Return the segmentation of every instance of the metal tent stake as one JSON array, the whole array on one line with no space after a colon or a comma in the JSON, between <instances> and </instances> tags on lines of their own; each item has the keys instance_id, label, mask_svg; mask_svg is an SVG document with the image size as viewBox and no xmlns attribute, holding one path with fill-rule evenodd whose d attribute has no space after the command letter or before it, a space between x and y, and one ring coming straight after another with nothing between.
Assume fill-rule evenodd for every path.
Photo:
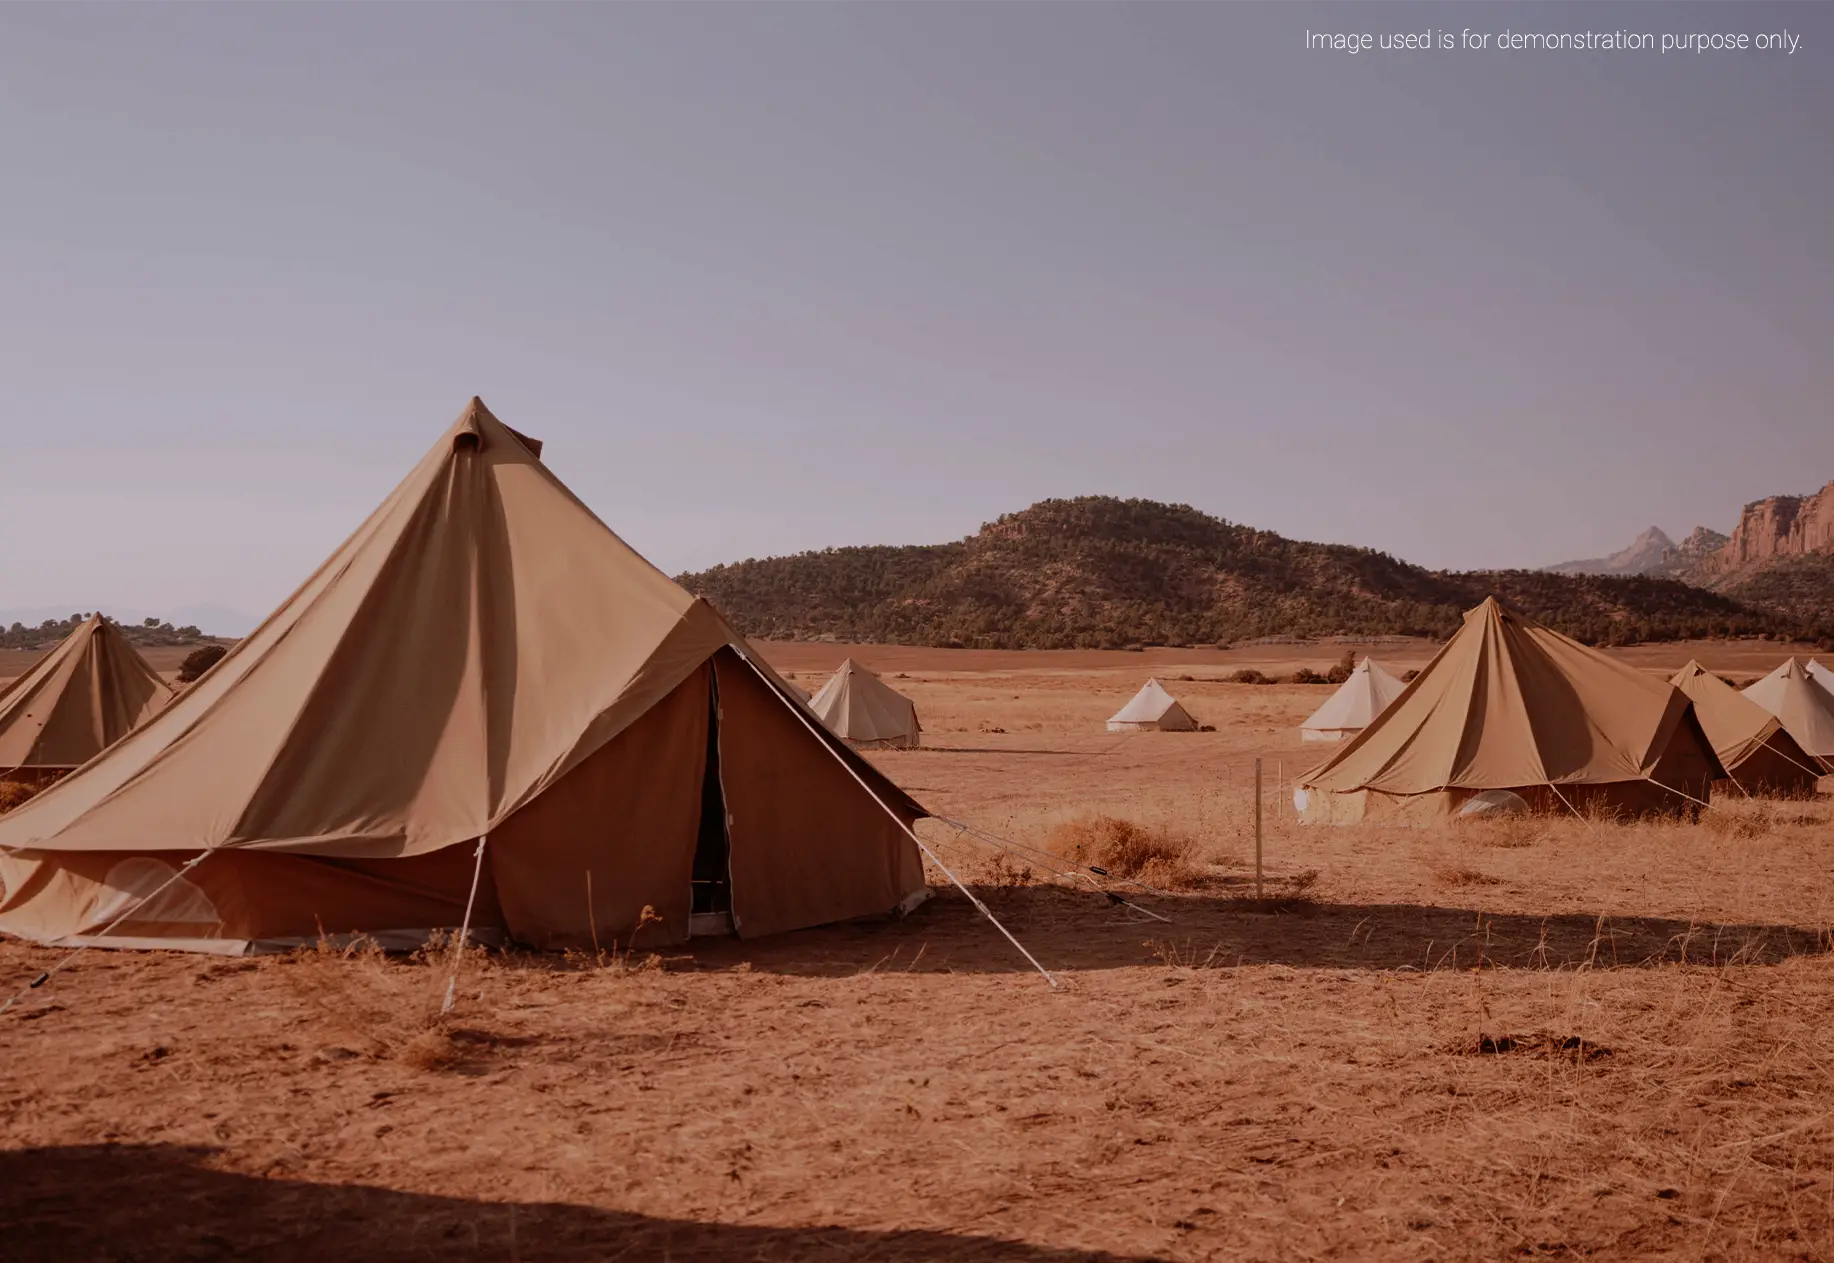
<instances>
[{"instance_id":1,"label":"metal tent stake","mask_svg":"<svg viewBox=\"0 0 1834 1263\"><path fill-rule=\"evenodd\" d=\"M1262 871L1263 857L1263 788L1262 761L1258 756L1255 761L1255 801L1254 814L1255 836L1255 896L1258 901L1263 897L1263 875Z\"/></svg>"}]
</instances>

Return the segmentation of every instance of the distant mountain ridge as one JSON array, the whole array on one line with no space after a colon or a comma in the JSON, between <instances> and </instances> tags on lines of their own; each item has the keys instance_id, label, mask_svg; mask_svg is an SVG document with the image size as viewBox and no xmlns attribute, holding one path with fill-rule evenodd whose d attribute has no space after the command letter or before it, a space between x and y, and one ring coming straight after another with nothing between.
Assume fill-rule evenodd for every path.
<instances>
[{"instance_id":1,"label":"distant mountain ridge","mask_svg":"<svg viewBox=\"0 0 1834 1263\"><path fill-rule=\"evenodd\" d=\"M1674 541L1658 527L1652 526L1640 534L1628 547L1606 557L1565 562L1545 568L1552 573L1571 575L1642 575L1659 573L1678 550Z\"/></svg>"},{"instance_id":2,"label":"distant mountain ridge","mask_svg":"<svg viewBox=\"0 0 1834 1263\"><path fill-rule=\"evenodd\" d=\"M690 590L711 600L749 635L765 638L846 640L993 648L1089 648L1224 644L1270 636L1450 635L1466 610L1491 594L1581 641L1609 644L1694 637L1762 634L1833 639L1818 621L1779 614L1666 578L1637 575L1568 575L1543 571L1433 572L1371 549L1297 541L1207 515L1189 506L1099 496L1041 502L1000 518L960 541L933 545L846 547L726 565L677 577Z\"/></svg>"},{"instance_id":3,"label":"distant mountain ridge","mask_svg":"<svg viewBox=\"0 0 1834 1263\"><path fill-rule=\"evenodd\" d=\"M1727 544L1729 537L1704 526L1698 526L1678 545L1658 527L1652 526L1642 533L1626 548L1607 557L1565 562L1544 568L1549 573L1572 575L1636 575L1662 577L1687 578Z\"/></svg>"}]
</instances>

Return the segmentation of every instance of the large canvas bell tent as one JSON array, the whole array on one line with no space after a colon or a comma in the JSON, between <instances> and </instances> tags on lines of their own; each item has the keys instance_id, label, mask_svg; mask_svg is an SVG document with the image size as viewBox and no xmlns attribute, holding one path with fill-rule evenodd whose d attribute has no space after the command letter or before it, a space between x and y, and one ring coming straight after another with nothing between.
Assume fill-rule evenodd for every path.
<instances>
[{"instance_id":1,"label":"large canvas bell tent","mask_svg":"<svg viewBox=\"0 0 1834 1263\"><path fill-rule=\"evenodd\" d=\"M650 566L573 497L538 458L539 449L474 401L400 486L304 585L196 685L85 769L0 819L0 929L41 941L88 942L125 913L102 943L236 952L355 932L402 944L461 923L477 876L471 924L544 949L628 940L647 909L660 918L641 941L667 941L716 924L748 937L909 906L925 889L919 853L906 829L924 810L828 733L713 609Z\"/></svg>"},{"instance_id":2,"label":"large canvas bell tent","mask_svg":"<svg viewBox=\"0 0 1834 1263\"><path fill-rule=\"evenodd\" d=\"M1150 678L1122 709L1109 718L1106 726L1108 731L1195 731L1199 726L1186 709L1154 678Z\"/></svg>"},{"instance_id":3,"label":"large canvas bell tent","mask_svg":"<svg viewBox=\"0 0 1834 1263\"><path fill-rule=\"evenodd\" d=\"M1780 720L1692 660L1670 680L1693 701L1697 717L1729 779L1731 789L1751 795L1812 793L1819 775L1819 763L1793 739Z\"/></svg>"},{"instance_id":4,"label":"large canvas bell tent","mask_svg":"<svg viewBox=\"0 0 1834 1263\"><path fill-rule=\"evenodd\" d=\"M173 697L170 689L112 623L96 612L25 673L0 690L0 778L47 780L88 762L165 705Z\"/></svg>"},{"instance_id":5,"label":"large canvas bell tent","mask_svg":"<svg viewBox=\"0 0 1834 1263\"><path fill-rule=\"evenodd\" d=\"M1300 780L1306 820L1342 823L1383 816L1420 821L1449 815L1482 790L1509 790L1548 810L1683 811L1708 799L1710 782L1725 775L1684 694L1673 686L1531 622L1488 599L1467 614L1463 625L1402 696L1359 735Z\"/></svg>"},{"instance_id":6,"label":"large canvas bell tent","mask_svg":"<svg viewBox=\"0 0 1834 1263\"><path fill-rule=\"evenodd\" d=\"M1352 737L1366 727L1406 689L1405 683L1365 657L1345 681L1302 725L1302 741L1341 741Z\"/></svg>"},{"instance_id":7,"label":"large canvas bell tent","mask_svg":"<svg viewBox=\"0 0 1834 1263\"><path fill-rule=\"evenodd\" d=\"M856 748L906 748L919 746L921 729L913 701L886 685L876 674L848 658L810 701L810 707L832 732Z\"/></svg>"},{"instance_id":8,"label":"large canvas bell tent","mask_svg":"<svg viewBox=\"0 0 1834 1263\"><path fill-rule=\"evenodd\" d=\"M1778 718L1798 744L1829 766L1834 766L1834 694L1823 688L1793 656L1769 674L1743 690L1744 696Z\"/></svg>"}]
</instances>

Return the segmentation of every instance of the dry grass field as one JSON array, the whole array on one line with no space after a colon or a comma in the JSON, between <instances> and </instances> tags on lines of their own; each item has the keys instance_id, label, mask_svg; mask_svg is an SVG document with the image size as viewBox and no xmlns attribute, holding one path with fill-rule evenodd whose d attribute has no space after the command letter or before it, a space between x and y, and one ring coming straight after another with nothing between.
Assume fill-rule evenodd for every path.
<instances>
[{"instance_id":1,"label":"dry grass field","mask_svg":"<svg viewBox=\"0 0 1834 1263\"><path fill-rule=\"evenodd\" d=\"M1210 651L1001 654L811 645L765 647L806 688L851 652L918 702L927 746L875 759L935 812L1017 845L1001 850L936 819L919 831L1057 979L1053 988L947 883L909 919L651 951L640 941L599 957L469 956L451 1019L435 1018L445 964L354 953L252 959L92 951L0 1021L0 1259L1051 1260L1568 1257L1821 1258L1834 1253L1833 812L1828 801L1724 804L1696 825L1535 818L1437 830L1300 827L1285 782L1320 754L1295 729L1330 686L1222 684L1229 670L1329 666L1343 645ZM1152 673L1216 732L1109 735L1101 724ZM1756 676L1783 656L1776 647L1706 645L1626 651L1651 670L1699 656L1713 669ZM1098 889L1037 849L1099 851L1112 871L1145 860L1138 879ZM1266 768L1265 890L1253 892L1252 768ZM0 971L10 993L58 955L5 942ZM1377 647L1397 669L1424 664L1431 645Z\"/></svg>"}]
</instances>

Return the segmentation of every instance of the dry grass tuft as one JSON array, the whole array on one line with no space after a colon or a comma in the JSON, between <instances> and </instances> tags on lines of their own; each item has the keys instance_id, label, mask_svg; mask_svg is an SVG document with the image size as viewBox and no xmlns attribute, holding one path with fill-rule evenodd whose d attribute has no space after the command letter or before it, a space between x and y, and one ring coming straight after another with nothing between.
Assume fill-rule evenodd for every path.
<instances>
[{"instance_id":1,"label":"dry grass tuft","mask_svg":"<svg viewBox=\"0 0 1834 1263\"><path fill-rule=\"evenodd\" d=\"M1189 837L1161 828L1156 829L1114 816L1087 814L1054 826L1047 836L1047 849L1079 864L1098 867L1117 877L1141 877L1149 868L1187 864L1196 847Z\"/></svg>"},{"instance_id":2,"label":"dry grass tuft","mask_svg":"<svg viewBox=\"0 0 1834 1263\"><path fill-rule=\"evenodd\" d=\"M0 814L7 812L29 800L44 788L42 784L5 781L0 783Z\"/></svg>"},{"instance_id":3,"label":"dry grass tuft","mask_svg":"<svg viewBox=\"0 0 1834 1263\"><path fill-rule=\"evenodd\" d=\"M441 1010L446 973L430 967L440 944L430 944L410 960L391 961L373 941L362 940L343 949L323 940L316 947L298 952L278 977L314 1012L317 1028L325 1039L324 1054L335 1059L352 1055L377 1060L398 1060L427 1070L450 1063L452 1049Z\"/></svg>"},{"instance_id":4,"label":"dry grass tuft","mask_svg":"<svg viewBox=\"0 0 1834 1263\"><path fill-rule=\"evenodd\" d=\"M1436 884L1445 887L1488 886L1501 884L1501 879L1464 865L1456 864L1439 864L1431 868L1431 876Z\"/></svg>"},{"instance_id":5,"label":"dry grass tuft","mask_svg":"<svg viewBox=\"0 0 1834 1263\"><path fill-rule=\"evenodd\" d=\"M1100 814L1084 814L1053 826L1045 836L1045 849L1077 864L1098 869L1110 876L1171 890L1199 890L1219 884L1220 877L1198 859L1199 845L1191 835L1168 827L1145 825L1119 817Z\"/></svg>"}]
</instances>

